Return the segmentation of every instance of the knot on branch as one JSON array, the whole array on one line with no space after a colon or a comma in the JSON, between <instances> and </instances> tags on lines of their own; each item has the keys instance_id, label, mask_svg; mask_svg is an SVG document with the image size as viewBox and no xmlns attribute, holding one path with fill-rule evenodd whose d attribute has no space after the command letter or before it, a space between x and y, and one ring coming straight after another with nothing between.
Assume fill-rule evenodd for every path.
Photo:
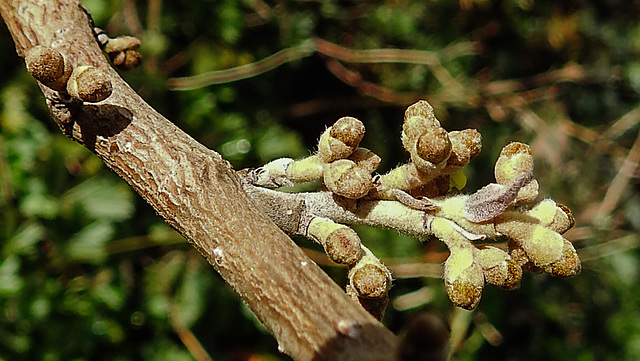
<instances>
[{"instance_id":1,"label":"knot on branch","mask_svg":"<svg viewBox=\"0 0 640 361\"><path fill-rule=\"evenodd\" d=\"M295 195L272 191L249 189L249 193L263 204L275 204L291 202L302 205L301 215L292 215L299 225L297 229L291 229L292 220L284 220L272 206L266 212L287 231L312 238L322 245L331 260L349 267L347 292L377 317L381 317L388 301L388 293L392 280L391 273L373 253L362 244L358 234L343 224L365 224L412 234L424 240L432 235L441 240L451 252L445 263L443 278L447 294L455 305L467 309L476 308L486 284L510 290L518 287L524 271L569 277L580 273L581 264L574 246L561 235L574 225L573 217L568 208L550 199L538 200L539 185L535 178L532 151L527 144L513 142L503 148L494 166L496 183L491 183L470 194L457 194L451 188L462 188L466 180L459 170L477 155L481 148L481 135L474 129L447 132L442 128L431 107L426 101L420 101L406 108L401 141L410 155L410 161L382 175L372 175L380 163L380 158L368 149L358 147L365 130L363 123L352 117L341 118L321 135L316 154L300 160L285 158L275 160L258 169L241 171L246 185L273 188L320 179L328 191ZM507 238L506 245L495 242Z\"/></svg>"}]
</instances>

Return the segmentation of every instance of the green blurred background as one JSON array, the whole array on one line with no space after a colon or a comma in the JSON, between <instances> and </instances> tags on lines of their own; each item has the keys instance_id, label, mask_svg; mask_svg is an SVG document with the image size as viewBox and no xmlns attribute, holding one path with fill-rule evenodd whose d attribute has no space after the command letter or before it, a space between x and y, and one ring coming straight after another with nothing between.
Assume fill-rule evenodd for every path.
<instances>
[{"instance_id":1,"label":"green blurred background","mask_svg":"<svg viewBox=\"0 0 640 361\"><path fill-rule=\"evenodd\" d=\"M638 253L640 221L639 167L640 153L640 2L623 0L542 2L533 0L387 1L321 1L203 0L183 2L86 0L96 24L112 35L134 35L142 40L143 66L122 75L152 106L199 141L224 155L237 169L259 165L280 156L301 157L312 151L320 131L343 115L357 116L368 127L363 144L383 157L382 172L406 160L399 136L404 108L420 97L431 101L445 129L477 128L483 134L483 151L465 170L468 193L493 180L493 164L502 146L513 140L531 144L542 194L570 206L577 219L576 227L566 234L580 252L584 271L572 280L542 275L525 275L520 289L509 292L488 287L476 312L457 311L448 301L437 271L447 252L436 240L424 243L393 232L357 228L364 242L393 269L396 278L384 323L400 334L409 320L426 311L449 324L456 341L452 348L455 360L640 360L640 301ZM197 252L165 224L143 200L87 150L65 138L50 119L42 95L17 55L5 26L0 27L0 133L0 360L286 360L272 338ZM292 60L252 77L180 91L168 89L174 79L253 63L283 49ZM350 50L309 52L308 46L315 37L349 49L388 49L353 60ZM326 263L316 246L305 240L297 240L319 263ZM345 270L326 264L325 269L343 285Z\"/></svg>"}]
</instances>

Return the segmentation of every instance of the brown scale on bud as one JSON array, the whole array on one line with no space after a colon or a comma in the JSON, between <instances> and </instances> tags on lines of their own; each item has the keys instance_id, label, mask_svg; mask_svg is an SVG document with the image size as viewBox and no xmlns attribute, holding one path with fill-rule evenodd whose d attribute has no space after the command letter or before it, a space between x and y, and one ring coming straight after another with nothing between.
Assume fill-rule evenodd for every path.
<instances>
[{"instance_id":1,"label":"brown scale on bud","mask_svg":"<svg viewBox=\"0 0 640 361\"><path fill-rule=\"evenodd\" d=\"M349 276L351 285L357 293L359 297L368 298L379 298L385 296L390 288L391 282L388 269L381 264L375 264L367 263L360 267L354 267Z\"/></svg>"},{"instance_id":2,"label":"brown scale on bud","mask_svg":"<svg viewBox=\"0 0 640 361\"><path fill-rule=\"evenodd\" d=\"M344 264L349 266L353 266L363 258L365 252L362 248L361 241L356 232L344 225L336 223L329 219L320 217L314 217L309 223L306 230L306 235L321 244L330 258L335 262L339 264Z\"/></svg>"},{"instance_id":3,"label":"brown scale on bud","mask_svg":"<svg viewBox=\"0 0 640 361\"><path fill-rule=\"evenodd\" d=\"M54 90L60 91L64 91L72 70L70 65L65 61L63 56L58 51L44 46L38 45L28 50L25 56L25 61L28 72L37 80L46 86Z\"/></svg>"},{"instance_id":4,"label":"brown scale on bud","mask_svg":"<svg viewBox=\"0 0 640 361\"><path fill-rule=\"evenodd\" d=\"M131 36L123 36L116 38L108 39L103 48L104 50L109 56L114 66L126 70L131 69L137 66L141 63L142 56L136 50L140 45L140 40Z\"/></svg>"},{"instance_id":5,"label":"brown scale on bud","mask_svg":"<svg viewBox=\"0 0 640 361\"><path fill-rule=\"evenodd\" d=\"M91 66L80 66L74 69L67 84L67 91L70 96L77 100L88 102L98 102L103 100L110 96L112 91L112 86L108 77L103 71Z\"/></svg>"},{"instance_id":6,"label":"brown scale on bud","mask_svg":"<svg viewBox=\"0 0 640 361\"><path fill-rule=\"evenodd\" d=\"M443 172L448 173L452 173L460 169L469 163L474 158L478 155L482 147L482 138L479 132L474 129L467 129L460 131L451 131L448 134L452 147L451 153Z\"/></svg>"},{"instance_id":7,"label":"brown scale on bud","mask_svg":"<svg viewBox=\"0 0 640 361\"><path fill-rule=\"evenodd\" d=\"M550 264L544 267L544 271L547 273L562 277L571 277L576 275L581 272L581 262L577 253L571 242L565 239L561 258L557 261Z\"/></svg>"},{"instance_id":8,"label":"brown scale on bud","mask_svg":"<svg viewBox=\"0 0 640 361\"><path fill-rule=\"evenodd\" d=\"M356 232L350 228L344 227L335 230L328 235L325 240L323 245L326 253L331 259L333 262L350 266L358 262L364 254L364 252L361 248L361 242Z\"/></svg>"},{"instance_id":9,"label":"brown scale on bud","mask_svg":"<svg viewBox=\"0 0 640 361\"><path fill-rule=\"evenodd\" d=\"M369 173L373 173L378 167L381 161L381 158L373 152L365 148L359 147L352 152L348 159L356 163L357 166Z\"/></svg>"},{"instance_id":10,"label":"brown scale on bud","mask_svg":"<svg viewBox=\"0 0 640 361\"><path fill-rule=\"evenodd\" d=\"M363 138L365 131L365 127L361 121L352 117L342 117L321 135L318 145L318 154L323 161L327 163L331 162L335 160L347 158L355 149Z\"/></svg>"},{"instance_id":11,"label":"brown scale on bud","mask_svg":"<svg viewBox=\"0 0 640 361\"><path fill-rule=\"evenodd\" d=\"M347 159L341 159L328 164L324 168L323 181L326 186L331 192L349 199L358 199L365 196L373 186L371 174L366 170L357 166L355 162Z\"/></svg>"},{"instance_id":12,"label":"brown scale on bud","mask_svg":"<svg viewBox=\"0 0 640 361\"><path fill-rule=\"evenodd\" d=\"M418 138L415 145L415 151L411 151L411 159L416 164L417 168L423 171L433 171L441 167L448 159L451 153L452 145L449 139L448 134L442 127L434 128L436 127L425 130Z\"/></svg>"}]
</instances>

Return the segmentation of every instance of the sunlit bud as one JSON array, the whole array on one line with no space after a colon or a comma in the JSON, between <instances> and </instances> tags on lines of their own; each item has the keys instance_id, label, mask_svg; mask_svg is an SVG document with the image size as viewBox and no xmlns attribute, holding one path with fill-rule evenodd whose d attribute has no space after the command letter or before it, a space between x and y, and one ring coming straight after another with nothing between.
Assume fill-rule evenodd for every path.
<instances>
[{"instance_id":1,"label":"sunlit bud","mask_svg":"<svg viewBox=\"0 0 640 361\"><path fill-rule=\"evenodd\" d=\"M448 133L441 127L434 127L426 130L419 136L415 145L415 148L410 150L411 158L416 165L417 168L423 171L429 172L443 167L448 158L451 153L451 143L448 137Z\"/></svg>"},{"instance_id":2,"label":"sunlit bud","mask_svg":"<svg viewBox=\"0 0 640 361\"><path fill-rule=\"evenodd\" d=\"M98 102L105 99L111 95L112 90L112 86L110 81L106 74L101 70L92 66L80 66L74 69L67 83L67 91L70 96L78 100L88 102Z\"/></svg>"},{"instance_id":3,"label":"sunlit bud","mask_svg":"<svg viewBox=\"0 0 640 361\"><path fill-rule=\"evenodd\" d=\"M338 159L347 158L359 144L363 137L365 132L365 128L362 122L355 118L351 117L342 117L321 135L318 145L318 154L323 161L328 163Z\"/></svg>"},{"instance_id":4,"label":"sunlit bud","mask_svg":"<svg viewBox=\"0 0 640 361\"><path fill-rule=\"evenodd\" d=\"M329 190L334 193L341 196L352 199L356 199L364 197L369 191L373 185L371 174L362 168L358 167L353 161L346 159L341 159L325 165L323 177L324 183Z\"/></svg>"},{"instance_id":5,"label":"sunlit bud","mask_svg":"<svg viewBox=\"0 0 640 361\"><path fill-rule=\"evenodd\" d=\"M477 156L481 150L482 144L482 138L479 132L474 129L466 129L461 131L452 131L448 133L452 148L451 154L447 161L447 164L443 170L443 172L450 173L454 172L465 166L471 160Z\"/></svg>"},{"instance_id":6,"label":"sunlit bud","mask_svg":"<svg viewBox=\"0 0 640 361\"><path fill-rule=\"evenodd\" d=\"M66 89L66 84L71 74L72 70L71 66L65 61L62 55L56 50L44 46L38 45L28 50L25 56L25 61L28 72L36 79L48 87L55 90L61 91Z\"/></svg>"}]
</instances>

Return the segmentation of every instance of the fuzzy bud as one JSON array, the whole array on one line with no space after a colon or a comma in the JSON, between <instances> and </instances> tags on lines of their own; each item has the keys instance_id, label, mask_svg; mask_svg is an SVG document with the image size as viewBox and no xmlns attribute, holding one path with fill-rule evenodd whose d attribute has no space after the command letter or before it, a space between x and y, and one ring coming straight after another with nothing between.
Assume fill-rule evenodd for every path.
<instances>
[{"instance_id":1,"label":"fuzzy bud","mask_svg":"<svg viewBox=\"0 0 640 361\"><path fill-rule=\"evenodd\" d=\"M142 58L139 52L135 51L140 45L140 40L131 36L123 36L118 38L108 39L103 49L109 56L114 66L126 70L131 69L139 65Z\"/></svg>"},{"instance_id":2,"label":"fuzzy bud","mask_svg":"<svg viewBox=\"0 0 640 361\"><path fill-rule=\"evenodd\" d=\"M109 54L113 53L122 52L127 50L131 50L136 49L141 45L140 40L135 37L129 36L123 36L115 38L110 38L104 46L103 50Z\"/></svg>"},{"instance_id":3,"label":"fuzzy bud","mask_svg":"<svg viewBox=\"0 0 640 361\"><path fill-rule=\"evenodd\" d=\"M71 66L64 61L64 57L58 51L44 46L38 45L28 50L25 56L25 61L28 72L37 80L48 87L55 90L60 91L65 90L66 84L71 74Z\"/></svg>"},{"instance_id":4,"label":"fuzzy bud","mask_svg":"<svg viewBox=\"0 0 640 361\"><path fill-rule=\"evenodd\" d=\"M523 143L517 142L512 142L503 148L499 157L496 162L494 172L497 183L505 185L509 184L523 174L527 174L532 177L533 173L534 164L531 150L529 146ZM533 202L537 197L539 185L535 179L523 186L515 200L517 204Z\"/></svg>"},{"instance_id":5,"label":"fuzzy bud","mask_svg":"<svg viewBox=\"0 0 640 361\"><path fill-rule=\"evenodd\" d=\"M356 163L356 165L364 170L369 173L373 173L378 167L381 161L381 158L373 152L365 148L359 147L358 146L348 158Z\"/></svg>"},{"instance_id":6,"label":"fuzzy bud","mask_svg":"<svg viewBox=\"0 0 640 361\"><path fill-rule=\"evenodd\" d=\"M434 125L432 126L440 126L440 122L436 119L433 108L426 100L420 100L415 103L409 106L406 110L404 116L404 122L406 123L410 117L418 116L424 118L426 122Z\"/></svg>"},{"instance_id":7,"label":"fuzzy bud","mask_svg":"<svg viewBox=\"0 0 640 361\"><path fill-rule=\"evenodd\" d=\"M338 195L351 199L358 199L364 197L369 191L373 185L371 174L356 165L353 161L346 159L341 159L325 165L323 177L324 183L330 191Z\"/></svg>"},{"instance_id":8,"label":"fuzzy bud","mask_svg":"<svg viewBox=\"0 0 640 361\"><path fill-rule=\"evenodd\" d=\"M350 280L350 283L359 296L365 298L379 298L385 296L388 292L391 286L391 280L389 272L383 265L367 263L359 267L355 267L349 276Z\"/></svg>"},{"instance_id":9,"label":"fuzzy bud","mask_svg":"<svg viewBox=\"0 0 640 361\"><path fill-rule=\"evenodd\" d=\"M124 70L128 70L132 69L136 67L140 64L142 60L142 56L139 52L132 50L128 50L110 55L111 60L114 66Z\"/></svg>"},{"instance_id":10,"label":"fuzzy bud","mask_svg":"<svg viewBox=\"0 0 640 361\"><path fill-rule=\"evenodd\" d=\"M110 96L112 91L112 85L106 74L102 71L92 66L80 66L74 69L67 83L67 91L71 97L78 100L88 102L98 102L103 100Z\"/></svg>"},{"instance_id":11,"label":"fuzzy bud","mask_svg":"<svg viewBox=\"0 0 640 361\"><path fill-rule=\"evenodd\" d=\"M425 130L418 138L415 145L415 148L412 148L410 152L412 161L415 163L417 168L423 171L428 172L441 168L448 159L451 153L452 146L447 133L442 127L433 127Z\"/></svg>"},{"instance_id":12,"label":"fuzzy bud","mask_svg":"<svg viewBox=\"0 0 640 361\"><path fill-rule=\"evenodd\" d=\"M355 231L348 227L345 226L335 230L328 235L323 246L324 246L326 254L335 262L339 264L352 265L359 261L363 257L363 252L361 248L361 243L360 239Z\"/></svg>"},{"instance_id":13,"label":"fuzzy bud","mask_svg":"<svg viewBox=\"0 0 640 361\"><path fill-rule=\"evenodd\" d=\"M515 262L511 258L506 252L495 247L488 247L479 251L477 257L477 261L483 270L485 281L488 284L507 289L513 289L519 286L522 275L522 268Z\"/></svg>"},{"instance_id":14,"label":"fuzzy bud","mask_svg":"<svg viewBox=\"0 0 640 361\"><path fill-rule=\"evenodd\" d=\"M545 199L539 203L528 212L529 214L539 220L542 225L560 234L564 233L571 228L572 228L575 222L571 211L565 206L557 203L551 199Z\"/></svg>"},{"instance_id":15,"label":"fuzzy bud","mask_svg":"<svg viewBox=\"0 0 640 361\"><path fill-rule=\"evenodd\" d=\"M353 265L362 259L364 252L361 247L361 240L355 231L344 225L336 223L328 219L320 217L314 217L309 223L306 232L308 236L314 239L323 246L328 256L335 262L339 264L344 264L349 266Z\"/></svg>"},{"instance_id":16,"label":"fuzzy bud","mask_svg":"<svg viewBox=\"0 0 640 361\"><path fill-rule=\"evenodd\" d=\"M452 131L447 134L449 138L452 146L451 154L443 171L447 173L452 173L460 169L469 163L474 158L478 155L481 150L482 144L482 138L479 132L474 129L467 129L460 131Z\"/></svg>"},{"instance_id":17,"label":"fuzzy bud","mask_svg":"<svg viewBox=\"0 0 640 361\"><path fill-rule=\"evenodd\" d=\"M321 135L318 145L318 154L323 161L328 163L340 159L347 158L354 150L363 138L365 131L365 127L361 121L352 117L342 117Z\"/></svg>"},{"instance_id":18,"label":"fuzzy bud","mask_svg":"<svg viewBox=\"0 0 640 361\"><path fill-rule=\"evenodd\" d=\"M444 278L446 291L452 303L459 307L470 310L476 307L479 302L485 282L482 268L474 260L474 253L472 247L456 248L451 248L451 254L447 259L444 266Z\"/></svg>"},{"instance_id":19,"label":"fuzzy bud","mask_svg":"<svg viewBox=\"0 0 640 361\"><path fill-rule=\"evenodd\" d=\"M561 258L557 261L549 264L544 267L544 271L550 274L562 277L571 277L576 275L581 272L581 262L577 253L570 241L564 239L564 245Z\"/></svg>"}]
</instances>

